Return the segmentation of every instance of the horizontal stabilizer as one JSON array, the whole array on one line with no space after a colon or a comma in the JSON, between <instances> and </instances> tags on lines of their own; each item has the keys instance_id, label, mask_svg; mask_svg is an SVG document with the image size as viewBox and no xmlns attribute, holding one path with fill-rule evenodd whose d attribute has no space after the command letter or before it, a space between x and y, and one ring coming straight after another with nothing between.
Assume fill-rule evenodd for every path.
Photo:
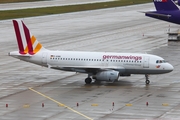
<instances>
[{"instance_id":1,"label":"horizontal stabilizer","mask_svg":"<svg viewBox=\"0 0 180 120\"><path fill-rule=\"evenodd\" d=\"M150 12L145 12L146 16L152 15L157 17L161 17L170 18L172 16L170 15L163 14Z\"/></svg>"},{"instance_id":2,"label":"horizontal stabilizer","mask_svg":"<svg viewBox=\"0 0 180 120\"><path fill-rule=\"evenodd\" d=\"M12 51L14 52L9 52L8 55L11 56L16 56L27 57L31 57L33 55L27 54L22 54L17 51Z\"/></svg>"}]
</instances>

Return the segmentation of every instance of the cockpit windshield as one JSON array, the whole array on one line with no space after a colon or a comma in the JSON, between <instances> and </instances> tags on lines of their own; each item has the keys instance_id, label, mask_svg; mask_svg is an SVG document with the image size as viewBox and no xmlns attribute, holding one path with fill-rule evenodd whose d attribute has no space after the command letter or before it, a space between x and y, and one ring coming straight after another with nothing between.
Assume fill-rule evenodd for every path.
<instances>
[{"instance_id":1,"label":"cockpit windshield","mask_svg":"<svg viewBox=\"0 0 180 120\"><path fill-rule=\"evenodd\" d=\"M166 63L166 61L164 60L157 60L156 63Z\"/></svg>"}]
</instances>

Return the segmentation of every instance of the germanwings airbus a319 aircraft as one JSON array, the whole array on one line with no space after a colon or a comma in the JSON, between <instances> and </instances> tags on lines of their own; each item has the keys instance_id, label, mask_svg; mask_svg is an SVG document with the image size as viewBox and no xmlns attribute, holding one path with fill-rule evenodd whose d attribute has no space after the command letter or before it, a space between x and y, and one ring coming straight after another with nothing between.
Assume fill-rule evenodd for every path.
<instances>
[{"instance_id":1,"label":"germanwings airbus a319 aircraft","mask_svg":"<svg viewBox=\"0 0 180 120\"><path fill-rule=\"evenodd\" d=\"M149 54L129 53L123 53L101 52L91 52L69 51L53 51L45 49L36 39L30 32L24 23L20 20L13 20L13 23L16 35L19 51L14 51L9 53L9 56L11 56L27 62L30 62L42 66L58 70L70 71L89 74L85 80L86 84L90 84L93 78L98 81L109 81L113 82L118 80L119 76L129 76L132 74L144 74L146 79L146 84L149 84L148 75L151 74L160 74L167 73L173 71L173 66L165 61L164 59L158 56Z\"/></svg>"}]
</instances>

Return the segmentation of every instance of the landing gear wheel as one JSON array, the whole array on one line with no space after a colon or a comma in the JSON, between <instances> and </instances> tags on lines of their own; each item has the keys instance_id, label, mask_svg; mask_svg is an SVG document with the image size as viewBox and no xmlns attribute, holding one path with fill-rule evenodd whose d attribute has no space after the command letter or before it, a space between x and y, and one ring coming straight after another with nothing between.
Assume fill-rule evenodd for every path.
<instances>
[{"instance_id":1,"label":"landing gear wheel","mask_svg":"<svg viewBox=\"0 0 180 120\"><path fill-rule=\"evenodd\" d=\"M149 85L150 81L148 80L146 80L146 84Z\"/></svg>"},{"instance_id":2,"label":"landing gear wheel","mask_svg":"<svg viewBox=\"0 0 180 120\"><path fill-rule=\"evenodd\" d=\"M85 81L86 84L90 84L92 81L92 79L90 78L86 78Z\"/></svg>"},{"instance_id":3,"label":"landing gear wheel","mask_svg":"<svg viewBox=\"0 0 180 120\"><path fill-rule=\"evenodd\" d=\"M149 85L150 81L149 80L149 75L147 74L145 74L146 82L145 80L146 85Z\"/></svg>"}]
</instances>

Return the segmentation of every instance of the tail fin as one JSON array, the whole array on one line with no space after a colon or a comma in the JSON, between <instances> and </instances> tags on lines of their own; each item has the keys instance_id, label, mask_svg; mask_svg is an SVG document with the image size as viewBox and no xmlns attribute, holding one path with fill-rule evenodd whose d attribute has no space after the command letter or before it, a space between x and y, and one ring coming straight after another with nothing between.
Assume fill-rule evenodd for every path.
<instances>
[{"instance_id":1,"label":"tail fin","mask_svg":"<svg viewBox=\"0 0 180 120\"><path fill-rule=\"evenodd\" d=\"M42 45L36 40L35 36L31 35L31 34L29 30L23 22L24 21L18 20L13 20L14 29L16 34L17 41L19 49L19 53L22 54L26 54L30 53L28 54L33 55L35 54L42 49L44 49Z\"/></svg>"},{"instance_id":2,"label":"tail fin","mask_svg":"<svg viewBox=\"0 0 180 120\"><path fill-rule=\"evenodd\" d=\"M157 11L168 11L175 10L179 10L179 9L176 5L172 0L152 0L154 1L154 5L155 5Z\"/></svg>"}]
</instances>

